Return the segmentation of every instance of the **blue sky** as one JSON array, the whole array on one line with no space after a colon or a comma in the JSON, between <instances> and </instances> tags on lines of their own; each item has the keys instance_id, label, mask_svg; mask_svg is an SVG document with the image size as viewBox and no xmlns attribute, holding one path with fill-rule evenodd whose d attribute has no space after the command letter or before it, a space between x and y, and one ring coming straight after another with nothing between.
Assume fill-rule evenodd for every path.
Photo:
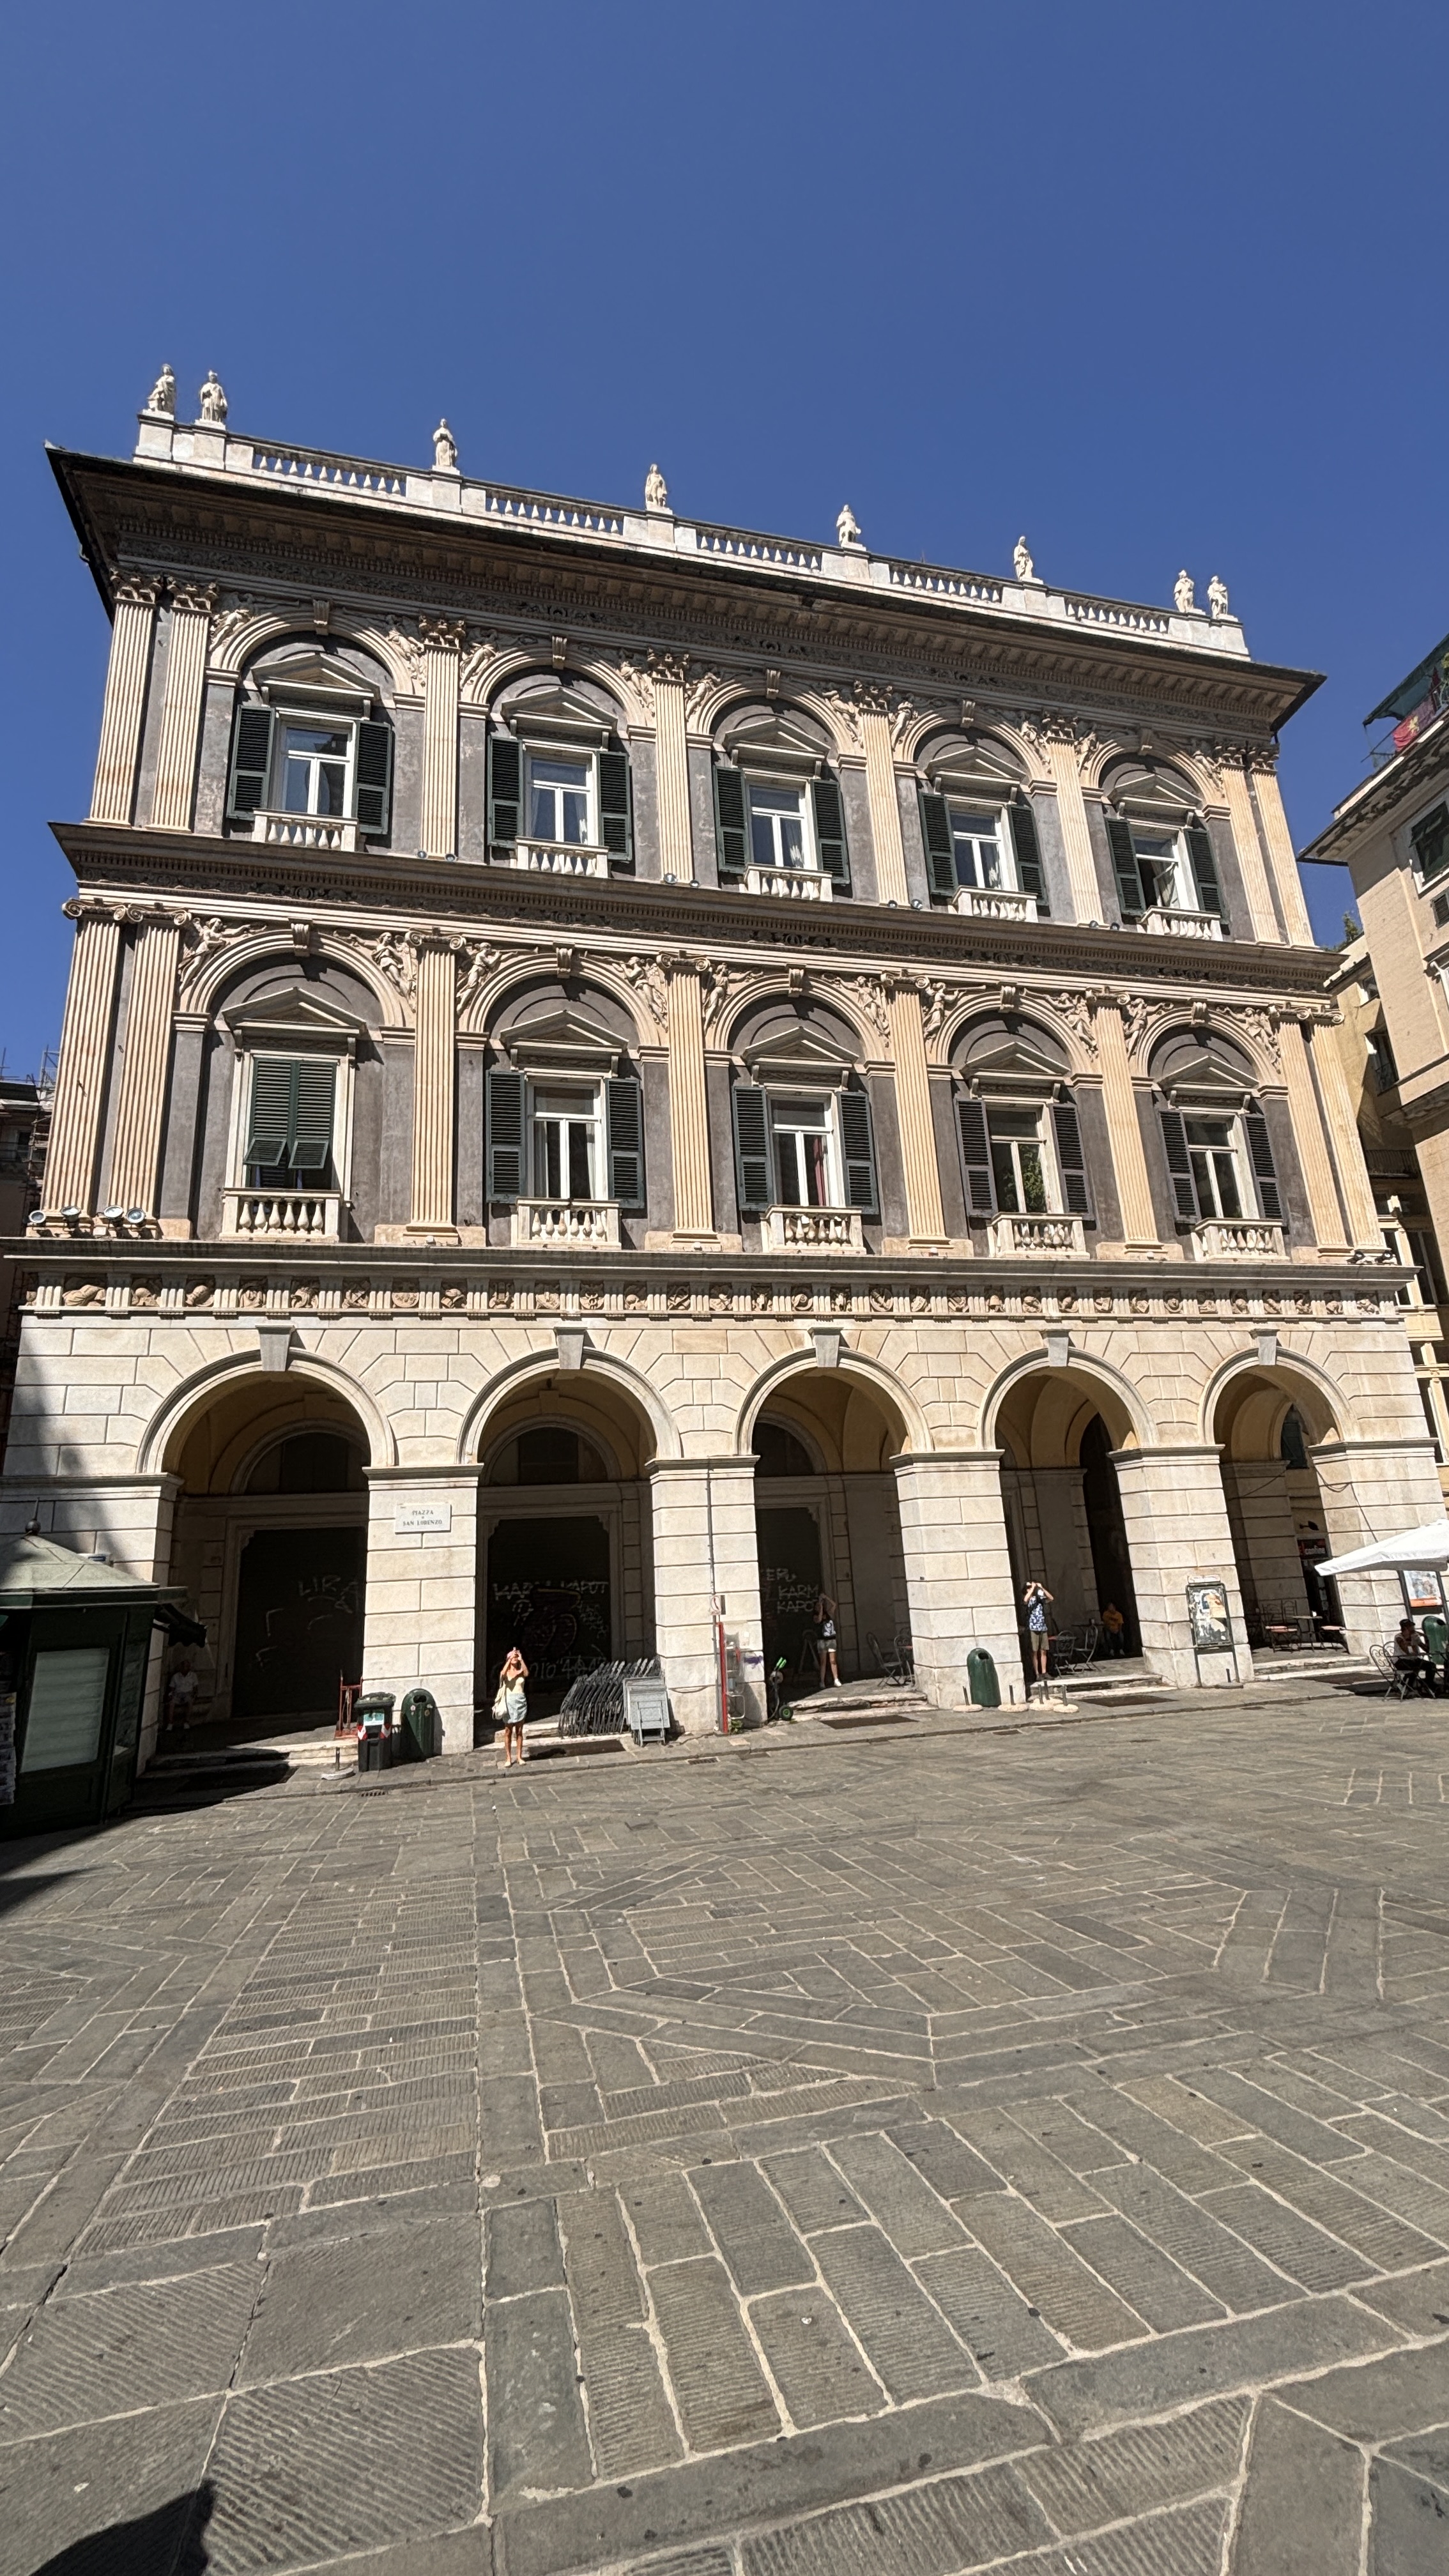
<instances>
[{"instance_id":1,"label":"blue sky","mask_svg":"<svg viewBox=\"0 0 1449 2576\"><path fill-rule=\"evenodd\" d=\"M1361 716L1448 628L1443 172L1449 12L1416 0L1384 13L1330 0L939 5L939 0L737 0L728 9L538 0L530 7L297 0L280 16L83 1L11 15L4 437L10 594L4 687L11 794L0 1033L11 1073L28 1070L58 1033L70 933L58 910L71 884L46 822L87 808L107 628L53 487L42 443L128 453L137 409L164 357L176 366L184 403L214 364L240 430L419 463L445 410L468 471L584 496L630 497L657 456L682 512L802 535L824 535L847 497L874 547L981 570L1004 570L1020 529L1051 582L1165 602L1179 566L1225 576L1256 654L1330 675L1285 739L1284 790L1300 844L1362 772ZM1337 936L1347 881L1318 871L1309 890L1321 935Z\"/></svg>"}]
</instances>

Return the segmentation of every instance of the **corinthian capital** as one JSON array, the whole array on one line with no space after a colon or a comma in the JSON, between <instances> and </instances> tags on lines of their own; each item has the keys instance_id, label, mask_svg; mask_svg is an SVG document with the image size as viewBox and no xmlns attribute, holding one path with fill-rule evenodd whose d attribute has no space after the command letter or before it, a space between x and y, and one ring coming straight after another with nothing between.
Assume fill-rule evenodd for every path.
<instances>
[{"instance_id":1,"label":"corinthian capital","mask_svg":"<svg viewBox=\"0 0 1449 2576\"><path fill-rule=\"evenodd\" d=\"M175 613L210 618L217 604L218 592L216 586L182 581L174 585L172 593L172 608Z\"/></svg>"},{"instance_id":2,"label":"corinthian capital","mask_svg":"<svg viewBox=\"0 0 1449 2576\"><path fill-rule=\"evenodd\" d=\"M655 682L677 685L682 688L688 685L690 658L689 654L677 654L668 650L658 651L651 649L648 656L649 675Z\"/></svg>"},{"instance_id":3,"label":"corinthian capital","mask_svg":"<svg viewBox=\"0 0 1449 2576\"><path fill-rule=\"evenodd\" d=\"M459 655L466 640L466 620L420 615L418 622L419 632L425 649L428 653Z\"/></svg>"},{"instance_id":4,"label":"corinthian capital","mask_svg":"<svg viewBox=\"0 0 1449 2576\"><path fill-rule=\"evenodd\" d=\"M155 607L160 591L160 582L152 576L129 572L112 575L113 596L117 606L124 605L150 609Z\"/></svg>"}]
</instances>

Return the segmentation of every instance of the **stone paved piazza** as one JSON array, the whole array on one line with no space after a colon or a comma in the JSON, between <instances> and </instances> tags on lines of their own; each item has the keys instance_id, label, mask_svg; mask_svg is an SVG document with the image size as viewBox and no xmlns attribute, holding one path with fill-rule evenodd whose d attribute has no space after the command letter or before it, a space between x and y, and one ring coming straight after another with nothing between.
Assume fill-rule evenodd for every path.
<instances>
[{"instance_id":1,"label":"stone paved piazza","mask_svg":"<svg viewBox=\"0 0 1449 2576\"><path fill-rule=\"evenodd\" d=\"M192 1813L135 1813L102 1835L15 1847L5 1886L0 2572L356 2570L362 2576L552 2576L624 2568L655 2576L947 2576L1006 2563L1033 2576L1420 2576L1449 2566L1449 2023L1444 1712L1294 1684L1071 1724L793 1732L538 1765L506 1781L480 1753L369 1785L304 1782Z\"/></svg>"}]
</instances>

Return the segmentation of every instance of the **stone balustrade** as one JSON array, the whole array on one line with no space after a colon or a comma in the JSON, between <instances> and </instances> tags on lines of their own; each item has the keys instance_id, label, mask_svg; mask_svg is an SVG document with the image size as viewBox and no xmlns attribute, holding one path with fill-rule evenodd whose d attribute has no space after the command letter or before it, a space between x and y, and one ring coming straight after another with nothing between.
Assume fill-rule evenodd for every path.
<instances>
[{"instance_id":1,"label":"stone balustrade","mask_svg":"<svg viewBox=\"0 0 1449 2576\"><path fill-rule=\"evenodd\" d=\"M1024 1254L1042 1254L1086 1258L1085 1220L1080 1216L1053 1212L1049 1213L1004 1213L993 1220L989 1230L991 1254L1001 1258Z\"/></svg>"},{"instance_id":2,"label":"stone balustrade","mask_svg":"<svg viewBox=\"0 0 1449 2576\"><path fill-rule=\"evenodd\" d=\"M1224 923L1218 914L1172 907L1156 907L1143 914L1139 926L1146 934L1205 940L1222 940L1225 935Z\"/></svg>"},{"instance_id":3,"label":"stone balustrade","mask_svg":"<svg viewBox=\"0 0 1449 2576\"><path fill-rule=\"evenodd\" d=\"M304 1240L333 1242L339 1239L342 1198L339 1192L235 1188L223 1191L222 1239Z\"/></svg>"},{"instance_id":4,"label":"stone balustrade","mask_svg":"<svg viewBox=\"0 0 1449 2576\"><path fill-rule=\"evenodd\" d=\"M496 846L492 853L493 864L511 867L520 871L607 880L610 872L610 853L601 847L519 840L516 844Z\"/></svg>"},{"instance_id":5,"label":"stone balustrade","mask_svg":"<svg viewBox=\"0 0 1449 2576\"><path fill-rule=\"evenodd\" d=\"M763 895L790 900L828 902L833 899L833 879L821 872L803 869L797 871L751 867L745 871L744 890L751 895Z\"/></svg>"},{"instance_id":6,"label":"stone balustrade","mask_svg":"<svg viewBox=\"0 0 1449 2576\"><path fill-rule=\"evenodd\" d=\"M554 1247L620 1248L619 1203L609 1200L520 1199L513 1204L512 1240L515 1246L538 1244Z\"/></svg>"},{"instance_id":7,"label":"stone balustrade","mask_svg":"<svg viewBox=\"0 0 1449 2576\"><path fill-rule=\"evenodd\" d=\"M858 1210L785 1206L774 1206L766 1213L765 1228L770 1249L782 1252L864 1251L864 1241L861 1216Z\"/></svg>"},{"instance_id":8,"label":"stone balustrade","mask_svg":"<svg viewBox=\"0 0 1449 2576\"><path fill-rule=\"evenodd\" d=\"M1195 1258L1205 1260L1232 1259L1281 1259L1286 1257L1284 1230L1279 1222L1256 1219L1213 1219L1200 1221L1190 1231Z\"/></svg>"},{"instance_id":9,"label":"stone balustrade","mask_svg":"<svg viewBox=\"0 0 1449 2576\"><path fill-rule=\"evenodd\" d=\"M1038 919L1039 908L1037 898L1029 893L1014 889L963 886L958 893L953 908L959 913L980 918L1027 922Z\"/></svg>"},{"instance_id":10,"label":"stone balustrade","mask_svg":"<svg viewBox=\"0 0 1449 2576\"><path fill-rule=\"evenodd\" d=\"M358 824L351 818L300 815L269 809L260 809L253 815L252 840L267 844L354 853L359 847Z\"/></svg>"}]
</instances>

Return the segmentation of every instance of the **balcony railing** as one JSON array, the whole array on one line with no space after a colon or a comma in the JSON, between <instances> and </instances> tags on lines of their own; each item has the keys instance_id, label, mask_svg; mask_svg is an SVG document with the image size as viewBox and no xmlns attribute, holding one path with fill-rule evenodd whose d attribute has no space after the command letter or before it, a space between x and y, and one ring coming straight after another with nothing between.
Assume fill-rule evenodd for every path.
<instances>
[{"instance_id":1,"label":"balcony railing","mask_svg":"<svg viewBox=\"0 0 1449 2576\"><path fill-rule=\"evenodd\" d=\"M359 846L357 821L351 818L300 815L272 809L258 809L252 819L252 840L271 844L353 853Z\"/></svg>"},{"instance_id":2,"label":"balcony railing","mask_svg":"<svg viewBox=\"0 0 1449 2576\"><path fill-rule=\"evenodd\" d=\"M1142 914L1139 927L1150 935L1162 935L1205 940L1221 940L1225 936L1224 925L1220 916L1213 913L1169 907L1155 907Z\"/></svg>"},{"instance_id":3,"label":"balcony railing","mask_svg":"<svg viewBox=\"0 0 1449 2576\"><path fill-rule=\"evenodd\" d=\"M1191 1237L1195 1257L1205 1260L1228 1259L1280 1259L1285 1257L1285 1241L1282 1224L1258 1219L1212 1219L1200 1221L1191 1228Z\"/></svg>"},{"instance_id":4,"label":"balcony railing","mask_svg":"<svg viewBox=\"0 0 1449 2576\"><path fill-rule=\"evenodd\" d=\"M1080 1216L1056 1213L1009 1213L998 1216L990 1226L990 1251L999 1258L1027 1254L1048 1254L1071 1257L1086 1257L1085 1221Z\"/></svg>"},{"instance_id":5,"label":"balcony railing","mask_svg":"<svg viewBox=\"0 0 1449 2576\"><path fill-rule=\"evenodd\" d=\"M497 844L491 854L493 863L528 872L549 873L564 876L608 879L610 871L610 853L603 848L520 840L515 844Z\"/></svg>"},{"instance_id":6,"label":"balcony railing","mask_svg":"<svg viewBox=\"0 0 1449 2576\"><path fill-rule=\"evenodd\" d=\"M780 1252L864 1251L864 1243L861 1215L858 1210L787 1206L775 1206L767 1211L765 1225L769 1249Z\"/></svg>"},{"instance_id":7,"label":"balcony railing","mask_svg":"<svg viewBox=\"0 0 1449 2576\"><path fill-rule=\"evenodd\" d=\"M786 870L751 866L745 871L744 890L749 894L804 901L827 902L833 900L833 880L826 874L813 870Z\"/></svg>"},{"instance_id":8,"label":"balcony railing","mask_svg":"<svg viewBox=\"0 0 1449 2576\"><path fill-rule=\"evenodd\" d=\"M618 1248L620 1244L619 1205L616 1201L521 1199L514 1203L512 1234L514 1246L543 1245L554 1247Z\"/></svg>"},{"instance_id":9,"label":"balcony railing","mask_svg":"<svg viewBox=\"0 0 1449 2576\"><path fill-rule=\"evenodd\" d=\"M336 1241L339 1237L342 1198L339 1192L294 1191L234 1188L223 1191L222 1234L223 1238Z\"/></svg>"},{"instance_id":10,"label":"balcony railing","mask_svg":"<svg viewBox=\"0 0 1449 2576\"><path fill-rule=\"evenodd\" d=\"M1038 916L1038 903L1035 895L1014 889L962 886L956 896L954 908L960 913L981 917L1013 921L1034 921Z\"/></svg>"}]
</instances>

